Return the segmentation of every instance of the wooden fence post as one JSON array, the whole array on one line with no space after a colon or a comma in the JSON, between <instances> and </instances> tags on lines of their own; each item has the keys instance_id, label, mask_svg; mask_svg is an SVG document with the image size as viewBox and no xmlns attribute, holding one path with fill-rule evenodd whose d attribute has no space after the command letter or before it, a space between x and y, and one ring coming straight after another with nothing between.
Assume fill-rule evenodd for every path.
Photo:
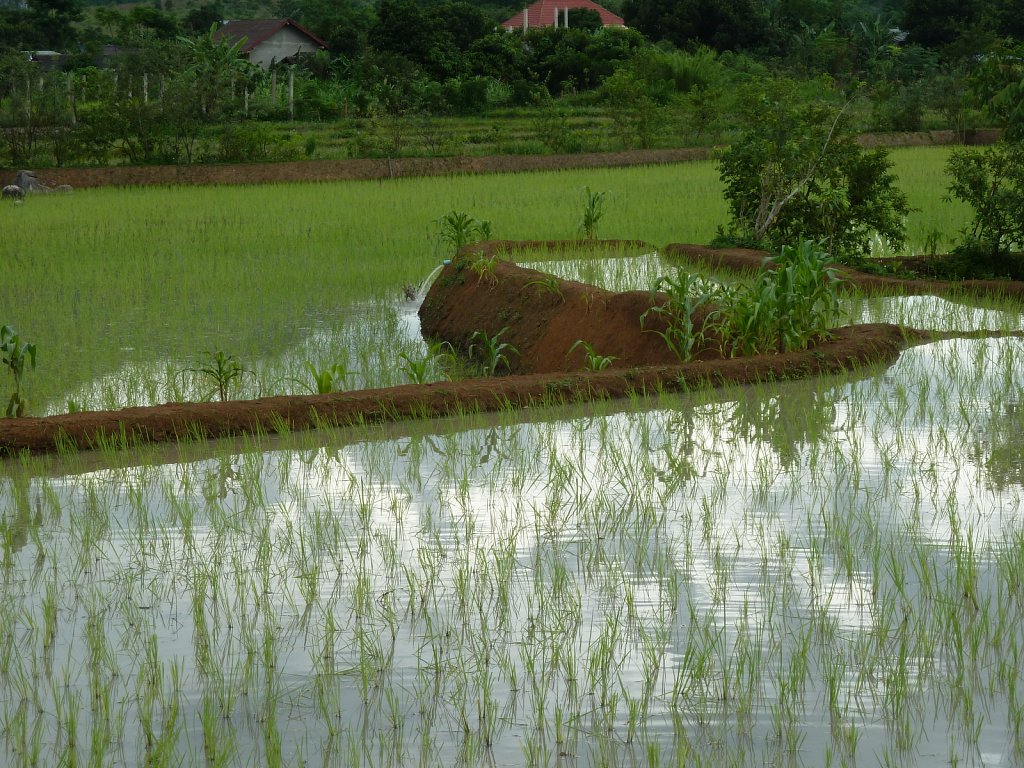
<instances>
[{"instance_id":1,"label":"wooden fence post","mask_svg":"<svg viewBox=\"0 0 1024 768\"><path fill-rule=\"evenodd\" d=\"M294 67L289 68L289 87L288 92L289 114L290 120L294 120Z\"/></svg>"}]
</instances>

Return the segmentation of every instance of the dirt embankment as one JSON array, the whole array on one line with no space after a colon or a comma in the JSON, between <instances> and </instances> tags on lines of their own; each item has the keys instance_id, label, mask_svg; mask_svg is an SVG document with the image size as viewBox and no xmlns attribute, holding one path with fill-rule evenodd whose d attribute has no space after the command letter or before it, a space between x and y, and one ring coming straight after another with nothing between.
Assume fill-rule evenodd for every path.
<instances>
[{"instance_id":1,"label":"dirt embankment","mask_svg":"<svg viewBox=\"0 0 1024 768\"><path fill-rule=\"evenodd\" d=\"M465 174L537 171L676 163L707 159L711 152L705 148L690 148L587 154L462 157L402 158L298 161L294 162L186 165L118 166L96 168L57 168L38 171L39 179L48 186L67 184L74 188L110 186L181 185L224 185L363 180ZM5 169L0 176L13 179L16 169Z\"/></svg>"},{"instance_id":2,"label":"dirt embankment","mask_svg":"<svg viewBox=\"0 0 1024 768\"><path fill-rule=\"evenodd\" d=\"M541 171L677 163L708 159L713 155L710 147L639 150L604 153L547 155L511 155L476 157L444 157L320 160L274 163L125 166L44 169L39 171L39 179L48 186L66 184L74 188L109 186L251 184L379 179L460 174ZM894 147L944 145L957 143L988 144L998 139L999 131L983 130L961 137L951 131L865 134L858 139L862 145L869 147ZM0 179L13 179L18 169L0 169Z\"/></svg>"},{"instance_id":3,"label":"dirt embankment","mask_svg":"<svg viewBox=\"0 0 1024 768\"><path fill-rule=\"evenodd\" d=\"M838 329L832 340L818 344L811 351L725 359L709 344L696 361L680 364L670 354L653 326L642 328L639 320L653 300L648 292L614 293L576 282L566 281L495 258L492 271L477 274L464 258L444 268L428 292L420 311L425 334L465 349L477 329L493 335L505 328L501 339L517 348L509 357L517 375L311 396L284 396L232 402L173 403L143 408L0 420L0 453L134 445L143 442L188 439L443 416L558 403L605 399L731 384L744 384L836 373L868 364L893 362L907 342L904 330L892 325L867 325ZM578 338L590 342L600 354L617 357L611 368L601 371L584 370L584 351L567 352Z\"/></svg>"}]
</instances>

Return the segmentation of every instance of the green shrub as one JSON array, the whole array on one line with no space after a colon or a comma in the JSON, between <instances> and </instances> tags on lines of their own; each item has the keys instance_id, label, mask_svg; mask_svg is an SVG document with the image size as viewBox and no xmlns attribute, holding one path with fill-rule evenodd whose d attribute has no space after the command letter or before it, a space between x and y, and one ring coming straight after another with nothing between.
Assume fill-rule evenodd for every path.
<instances>
[{"instance_id":1,"label":"green shrub","mask_svg":"<svg viewBox=\"0 0 1024 768\"><path fill-rule=\"evenodd\" d=\"M264 123L253 121L223 125L219 133L219 148L217 159L222 162L248 162L296 160L302 156L305 150L304 142L298 134L291 133L283 134L274 131L272 127Z\"/></svg>"},{"instance_id":2,"label":"green shrub","mask_svg":"<svg viewBox=\"0 0 1024 768\"><path fill-rule=\"evenodd\" d=\"M904 218L910 211L905 195L899 190L885 149L866 151L859 146L844 111L826 103L797 100L792 84L774 83L748 91L742 135L720 156L719 169L730 211L729 234L742 241L756 243L773 250L804 238L819 242L834 260L869 253L873 236L880 235L895 250L904 244Z\"/></svg>"},{"instance_id":3,"label":"green shrub","mask_svg":"<svg viewBox=\"0 0 1024 768\"><path fill-rule=\"evenodd\" d=\"M1019 251L1024 250L1024 142L1002 141L983 150L960 148L953 151L945 168L952 180L948 189L951 196L968 203L974 211L973 223L964 233L964 240L956 250L965 266L975 265L976 273L968 276L1004 276L1019 277L1020 259Z\"/></svg>"}]
</instances>

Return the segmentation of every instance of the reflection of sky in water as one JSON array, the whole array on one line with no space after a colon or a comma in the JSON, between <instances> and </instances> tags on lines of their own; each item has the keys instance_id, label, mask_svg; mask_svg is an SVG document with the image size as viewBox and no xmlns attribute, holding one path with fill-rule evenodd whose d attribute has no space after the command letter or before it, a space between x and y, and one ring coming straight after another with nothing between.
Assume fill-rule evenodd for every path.
<instances>
[{"instance_id":1,"label":"reflection of sky in water","mask_svg":"<svg viewBox=\"0 0 1024 768\"><path fill-rule=\"evenodd\" d=\"M523 262L523 266L553 274L561 278L596 285L612 291L647 290L654 285L660 276L666 274L666 265L656 252L628 258L597 259L593 258L563 258L556 260L532 262Z\"/></svg>"},{"instance_id":2,"label":"reflection of sky in water","mask_svg":"<svg viewBox=\"0 0 1024 768\"><path fill-rule=\"evenodd\" d=\"M742 393L741 400L665 399L663 410L582 417L566 422L497 426L458 435L429 435L298 452L272 453L195 464L109 470L47 483L66 486L64 505L80 504L73 489L98 488L122 498L126 488L143 488L148 508L166 510L156 517L172 519L176 503L203 505L213 503L231 509L247 504L241 487L259 484L259 505L274 511L275 525L303 518L312 506L325 505L336 514L356 515L367 509L370 523L384 525L400 513L406 528L416 528L420 517L472 519L480 546L492 545L525 519L531 524L556 509L562 525L579 527L579 520L614 531L621 522L610 519L617 511L653 507L668 512L665 534L674 540L685 535L680 519L697 529L701 513L714 515L710 538L737 554L738 560L760 558L760 542L782 536L804 537L817 531L822 513L839 506L875 516L880 526L896 532L912 522L919 534L939 544L949 540L948 510L971 510L970 523L978 542L997 541L1018 510L1020 483L993 483L986 466L1003 479L1021 467L1022 451L1006 461L1008 469L990 464L994 440L1019 440L1019 433L1005 434L990 402L1011 403L1022 386L1020 366L1010 367L1018 340L946 341L907 350L896 364L880 376L826 389L799 383L781 386L778 393L760 401ZM128 504L123 498L110 506L115 515ZM181 498L184 474L193 492ZM994 366L1002 375L984 375Z\"/></svg>"},{"instance_id":3,"label":"reflection of sky in water","mask_svg":"<svg viewBox=\"0 0 1024 768\"><path fill-rule=\"evenodd\" d=\"M807 765L819 762L829 738L828 676L833 674L843 720L869 733L865 754L877 754L884 746L887 698L898 684L928 687L932 703L954 663L935 649L895 647L888 639L907 610L941 610L919 597L929 588L906 552L931 559L930 577L945 585L954 577L954 547L968 540L978 553L978 591L994 591L993 559L1018 522L1024 467L1021 346L1019 339L945 341L908 349L890 369L848 381L814 381L664 398L651 410L546 412L520 424L503 415L465 428L349 442L310 434L308 449L237 453L174 464L104 469L3 485L0 500L16 522L48 510L38 542L26 537L14 555L29 569L39 550L59 583L96 588L115 607L104 609L111 636L129 647L138 642L121 616L127 604L142 605L163 657L185 659L185 692L194 706L205 688L194 674L196 572L220 579L217 607L224 622L214 643L228 662L245 653L241 625L272 616L278 622L280 665L291 690L282 706L308 715L311 670L319 669L325 611L332 614L339 635L332 663L347 670L359 665L368 625L379 642L383 612L401 615L390 680L403 711L412 713L433 633L481 633L480 616L492 616L495 650L510 654L523 682L533 653L552 666L542 676L553 706L595 668L601 642L614 644L614 690L641 697L652 657L657 663L649 729L670 740L672 702L680 696L688 722L734 723L722 686L753 686L752 731L766 744L802 639L817 632L800 717ZM80 667L90 651L81 640L84 617L68 608L58 642L57 663ZM1006 763L1005 703L992 703L980 741L994 764ZM928 751L946 754L951 714L936 703L920 736ZM521 711L498 736L499 762L521 760ZM542 632L566 639L577 673L559 672ZM760 682L734 677L744 653L772 659ZM344 696L358 698L358 676L350 671L336 676ZM22 585L29 614L39 613L39 587ZM628 711L624 703L613 719L621 734ZM463 606L460 588L480 605ZM994 328L1014 321L991 316ZM204 603L214 619L212 590ZM500 589L511 591L502 610ZM499 696L512 696L504 679Z\"/></svg>"},{"instance_id":4,"label":"reflection of sky in water","mask_svg":"<svg viewBox=\"0 0 1024 768\"><path fill-rule=\"evenodd\" d=\"M340 385L344 390L388 386L408 382L401 371L403 351L415 360L426 355L426 345L421 338L416 302L379 302L340 307L338 316L323 324L303 329L303 339L285 349L247 355L225 341L223 351L245 369L245 373L230 382L229 395L238 400L289 393L303 394L311 392L312 376L306 367L309 362L319 370L341 363L350 374ZM210 375L202 373L202 369L211 367L211 352L197 349L192 359L174 360L158 357L154 360L153 350L125 350L130 355L138 354L141 359L128 359L114 371L98 377L70 392L64 398L43 405L42 410L46 415L68 412L70 402L85 410L110 409L216 398L216 382ZM356 350L366 350L366 357L360 357Z\"/></svg>"},{"instance_id":5,"label":"reflection of sky in water","mask_svg":"<svg viewBox=\"0 0 1024 768\"><path fill-rule=\"evenodd\" d=\"M940 297L926 296L884 296L844 298L843 303L848 309L849 323L891 323L918 328L942 331L1001 330L1021 330L1024 315L999 309L988 309L980 307L973 303L963 303Z\"/></svg>"}]
</instances>

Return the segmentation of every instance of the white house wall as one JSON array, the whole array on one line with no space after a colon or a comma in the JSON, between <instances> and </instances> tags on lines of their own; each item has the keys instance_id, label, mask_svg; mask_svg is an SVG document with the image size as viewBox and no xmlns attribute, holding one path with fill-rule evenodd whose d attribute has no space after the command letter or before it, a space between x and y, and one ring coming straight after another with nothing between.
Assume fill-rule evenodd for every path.
<instances>
[{"instance_id":1,"label":"white house wall","mask_svg":"<svg viewBox=\"0 0 1024 768\"><path fill-rule=\"evenodd\" d=\"M284 27L255 47L248 57L250 62L267 69L274 63L295 55L297 53L310 53L318 50L318 46L306 36L291 28Z\"/></svg>"}]
</instances>

